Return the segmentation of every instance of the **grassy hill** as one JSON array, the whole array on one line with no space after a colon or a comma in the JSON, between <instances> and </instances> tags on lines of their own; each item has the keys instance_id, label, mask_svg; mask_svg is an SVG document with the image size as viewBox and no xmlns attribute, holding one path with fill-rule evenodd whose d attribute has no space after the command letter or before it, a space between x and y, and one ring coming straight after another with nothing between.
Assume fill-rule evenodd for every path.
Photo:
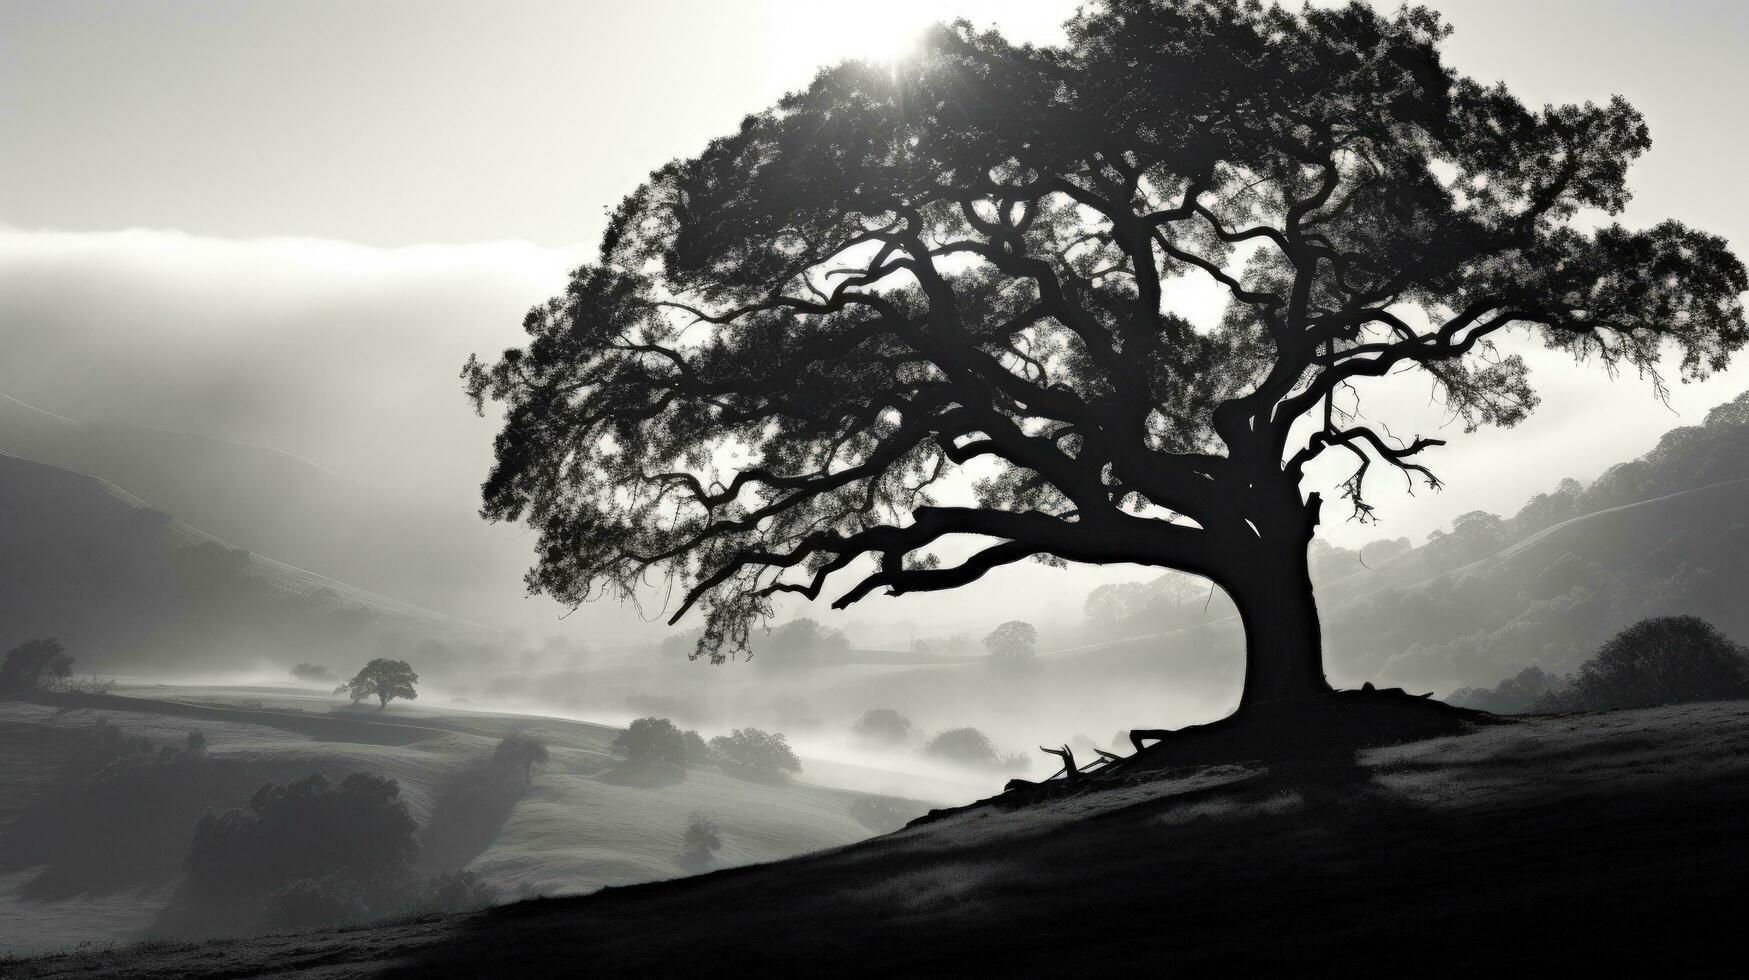
<instances>
[{"instance_id":1,"label":"grassy hill","mask_svg":"<svg viewBox=\"0 0 1749 980\"><path fill-rule=\"evenodd\" d=\"M52 949L186 931L167 911L174 904L193 824L207 810L241 806L263 782L284 782L317 772L337 780L358 769L394 777L422 832L421 872L432 873L467 868L508 898L566 894L681 875L681 837L692 814L707 816L721 828L720 866L773 860L860 840L922 810L919 805L809 784L767 785L708 769L694 770L682 781L651 785L621 778L611 743L618 729L578 722L394 704L387 711L343 706L322 695L281 689L148 688L106 696L67 696L50 703L0 702L0 856L0 949ZM56 781L69 756L101 720L162 746L181 745L191 730L205 734L209 746L198 766L170 767L97 813L90 798L56 793ZM474 777L500 737L517 728L547 740L552 757L527 790L498 791Z\"/></svg>"},{"instance_id":2,"label":"grassy hill","mask_svg":"<svg viewBox=\"0 0 1749 980\"><path fill-rule=\"evenodd\" d=\"M781 862L571 898L527 902L479 914L357 931L295 934L234 946L164 945L130 951L49 957L15 964L19 976L422 976L430 973L558 977L580 970L657 975L696 974L730 964L784 975L825 968L855 975L935 974L952 969L1028 975L1146 969L1233 972L1474 974L1608 966L1611 971L1717 969L1735 949L1737 894L1749 863L1740 817L1749 799L1749 703L1729 703L1517 720L1444 737L1362 751L1139 771L1014 810L1005 798L943 815L873 841Z\"/></svg>"},{"instance_id":3,"label":"grassy hill","mask_svg":"<svg viewBox=\"0 0 1749 980\"><path fill-rule=\"evenodd\" d=\"M488 628L369 591L241 548L157 509L118 486L87 475L0 453L0 622L0 650L35 636L58 636L76 653L82 668L137 676L160 671L247 670L265 661L289 665L329 650L367 651L391 634L407 645L428 639L456 646L489 642L494 634Z\"/></svg>"},{"instance_id":4,"label":"grassy hill","mask_svg":"<svg viewBox=\"0 0 1749 980\"><path fill-rule=\"evenodd\" d=\"M106 482L227 543L366 590L477 619L492 619L498 607L481 606L481 591L517 593L500 585L516 582L527 562L526 545L477 519L473 498L430 494L392 494L293 454L201 436L110 422L67 419L0 398L0 451Z\"/></svg>"}]
</instances>

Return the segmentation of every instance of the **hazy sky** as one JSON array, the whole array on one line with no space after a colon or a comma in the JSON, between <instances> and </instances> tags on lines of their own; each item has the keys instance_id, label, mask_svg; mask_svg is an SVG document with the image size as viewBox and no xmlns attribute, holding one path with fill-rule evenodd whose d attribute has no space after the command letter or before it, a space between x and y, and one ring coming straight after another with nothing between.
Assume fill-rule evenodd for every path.
<instances>
[{"instance_id":1,"label":"hazy sky","mask_svg":"<svg viewBox=\"0 0 1749 980\"><path fill-rule=\"evenodd\" d=\"M480 476L491 427L470 418L453 373L466 353L511 343L524 308L552 292L599 231L603 215L651 169L725 131L830 60L887 51L929 17L964 15L1030 40L1051 41L1071 2L612 2L113 2L0 0L0 391L75 417L116 416L284 448L370 479L394 474L358 472L388 460L400 474L463 492ZM1739 55L1749 35L1749 2L1604 0L1456 0L1434 3L1457 28L1448 59L1481 80L1503 79L1530 104L1626 96L1648 115L1656 146L1635 170L1629 224L1675 216L1749 247L1749 203L1736 183L1749 142L1749 67ZM1749 386L1749 367L1674 395L1675 414L1651 400L1647 386L1537 358L1545 406L1520 430L1459 438L1432 460L1451 487L1438 497L1380 493L1382 527L1330 526L1330 537L1350 545L1379 535L1417 537L1466 509L1515 510L1528 493L1645 451L1660 433ZM1397 431L1440 423L1417 392L1397 393L1412 415Z\"/></svg>"}]
</instances>

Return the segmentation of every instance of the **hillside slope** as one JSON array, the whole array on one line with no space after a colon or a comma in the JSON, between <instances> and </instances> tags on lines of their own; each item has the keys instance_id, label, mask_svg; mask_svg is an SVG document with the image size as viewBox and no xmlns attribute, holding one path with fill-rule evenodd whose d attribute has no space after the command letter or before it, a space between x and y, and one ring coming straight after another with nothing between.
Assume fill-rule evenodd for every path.
<instances>
[{"instance_id":1,"label":"hillside slope","mask_svg":"<svg viewBox=\"0 0 1749 980\"><path fill-rule=\"evenodd\" d=\"M454 644L480 642L493 635L489 628L422 608L233 547L231 543L178 520L119 487L85 475L0 453L0 642L1 649L35 636L57 636L75 653L81 668L137 675L153 671L244 670L269 660L286 666L336 650L348 650L347 661L391 634L406 642L435 638Z\"/></svg>"},{"instance_id":2,"label":"hillside slope","mask_svg":"<svg viewBox=\"0 0 1749 980\"><path fill-rule=\"evenodd\" d=\"M0 703L0 856L0 950L62 949L86 942L250 929L247 909L235 923L190 922L176 914L180 869L194 823L207 810L241 806L265 781L287 782L317 771L336 781L356 770L392 776L421 831L420 871L429 875L466 867L505 898L566 894L683 875L680 841L692 814L716 821L722 842L717 867L768 861L856 841L922 811L916 804L800 782L769 786L705 768L655 783L623 778L611 745L618 729L568 720L397 706L387 712L336 706L335 700L296 691L138 688L128 697L63 697L54 704ZM197 764L144 770L131 795L113 796L95 812L90 795L53 793L61 762L101 721L162 746L179 746L191 730L205 734L209 748ZM477 775L504 733L522 730L544 739L553 756L527 787L486 782Z\"/></svg>"},{"instance_id":3,"label":"hillside slope","mask_svg":"<svg viewBox=\"0 0 1749 980\"><path fill-rule=\"evenodd\" d=\"M1011 812L990 803L837 851L676 882L610 890L584 898L528 902L472 916L345 933L308 933L237 946L163 946L129 952L51 957L18 964L19 976L420 976L432 974L558 976L579 969L649 975L700 973L726 963L770 973L896 974L1096 972L1117 969L1453 974L1609 965L1612 972L1717 967L1737 930L1735 897L1749 861L1739 822L1749 799L1749 703L1730 703L1524 720L1310 765L1177 769Z\"/></svg>"},{"instance_id":4,"label":"hillside slope","mask_svg":"<svg viewBox=\"0 0 1749 980\"><path fill-rule=\"evenodd\" d=\"M497 605L480 601L483 591L516 596L514 585L527 561L526 548L504 530L479 521L472 497L434 494L393 494L300 457L270 448L233 443L204 436L115 423L67 419L0 398L0 452L103 480L150 502L151 506L237 546L365 589L475 618L490 618Z\"/></svg>"}]
</instances>

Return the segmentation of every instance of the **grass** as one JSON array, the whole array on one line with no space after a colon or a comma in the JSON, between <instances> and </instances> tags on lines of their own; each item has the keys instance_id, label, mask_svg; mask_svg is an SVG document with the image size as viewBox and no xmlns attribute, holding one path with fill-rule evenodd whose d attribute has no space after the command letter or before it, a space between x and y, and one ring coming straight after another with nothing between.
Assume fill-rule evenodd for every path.
<instances>
[{"instance_id":1,"label":"grass","mask_svg":"<svg viewBox=\"0 0 1749 980\"><path fill-rule=\"evenodd\" d=\"M712 770L693 770L684 781L651 788L623 785L604 778L620 761L609 748L616 729L581 722L443 710L425 705L356 710L298 692L156 688L116 692L136 698L73 698L59 705L0 702L0 822L0 952L62 950L87 942L126 942L148 936L180 884L176 866L194 821L205 809L244 805L251 787L320 771L334 778L362 769L394 777L416 820L425 828L448 795L451 813L486 824L462 828L442 849L452 866L423 866L427 872L450 870L459 859L507 898L584 893L607 887L680 876L681 837L692 813L708 815L721 827L720 865L764 862L862 840L873 832L854 813L867 808L868 795L800 783L775 786L743 780ZM31 890L55 869L36 865L25 841L3 839L58 775L60 758L101 719L158 744L181 745L191 729L207 735L206 778L168 806L154 807L162 853L125 881L105 881L46 899ZM548 740L551 762L535 770L532 787L500 808L458 808L452 804L470 788L467 778L512 728L524 728Z\"/></svg>"},{"instance_id":2,"label":"grass","mask_svg":"<svg viewBox=\"0 0 1749 980\"><path fill-rule=\"evenodd\" d=\"M1442 975L1608 967L1612 972L1697 970L1734 951L1737 897L1749 860L1740 825L1749 797L1749 702L1528 719L1362 751L1340 761L1327 754L1271 766L1254 761L1156 768L1019 808L1008 798L943 815L873 841L768 864L574 897L524 902L475 915L395 927L272 937L224 947L171 946L114 957L69 955L19 963L22 976L429 975L558 976L586 967L607 974L692 975L734 963L739 970L786 974L826 968L845 974L947 973L1088 974L1109 970L1321 974L1396 972Z\"/></svg>"}]
</instances>

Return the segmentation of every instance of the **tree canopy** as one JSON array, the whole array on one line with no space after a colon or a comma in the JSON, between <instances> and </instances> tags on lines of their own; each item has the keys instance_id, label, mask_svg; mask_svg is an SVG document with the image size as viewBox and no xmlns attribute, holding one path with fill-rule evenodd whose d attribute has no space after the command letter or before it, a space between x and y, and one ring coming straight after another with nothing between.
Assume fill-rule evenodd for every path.
<instances>
[{"instance_id":1,"label":"tree canopy","mask_svg":"<svg viewBox=\"0 0 1749 980\"><path fill-rule=\"evenodd\" d=\"M390 700L398 698L412 700L418 697L414 686L418 680L417 675L406 661L383 658L377 658L368 662L344 687L354 702L373 696L379 698L379 708L384 707Z\"/></svg>"},{"instance_id":2,"label":"tree canopy","mask_svg":"<svg viewBox=\"0 0 1749 980\"><path fill-rule=\"evenodd\" d=\"M1421 7L1385 16L1362 4L1294 11L1235 0L1103 0L1074 17L1062 46L1026 47L962 23L933 30L917 55L894 65L855 61L832 68L696 155L661 167L614 211L597 258L577 269L564 293L527 314L528 344L463 371L474 403L502 402L505 416L483 500L486 517L527 521L540 535L529 587L574 604L604 592L635 600L653 576L682 584L673 619L703 608L697 653L719 660L746 647L748 629L782 593L815 598L848 569L838 609L869 596L957 588L1014 561L1136 562L1207 575L1234 593L1248 628L1280 622L1261 648L1298 636L1316 659L1317 629L1303 558L1321 500L1299 493L1306 467L1328 451L1352 455L1355 469L1339 490L1356 518L1371 517L1366 480L1379 467L1437 486L1421 455L1441 439L1398 439L1357 400L1369 380L1420 370L1467 427L1517 424L1537 403L1523 359L1493 345L1509 329L1585 360L1652 371L1671 348L1686 379L1721 368L1746 339L1740 296L1749 281L1722 239L1671 220L1636 229L1608 221L1628 203L1627 169L1651 144L1643 117L1624 100L1529 108L1504 88L1467 78L1444 62L1445 23ZM1229 299L1218 320L1193 322L1181 286L1201 278ZM970 504L938 503L940 481L968 465L980 475ZM1316 689L1323 676L1305 667L1263 695ZM1298 589L1304 609L1263 617L1265 599ZM966 537L980 542L966 559L943 559L939 546Z\"/></svg>"},{"instance_id":3,"label":"tree canopy","mask_svg":"<svg viewBox=\"0 0 1749 980\"><path fill-rule=\"evenodd\" d=\"M1691 616L1666 616L1645 619L1621 631L1602 646L1594 657L1584 663L1569 687L1552 700L1556 706L1595 710L1749 698L1749 653L1707 621Z\"/></svg>"},{"instance_id":4,"label":"tree canopy","mask_svg":"<svg viewBox=\"0 0 1749 980\"><path fill-rule=\"evenodd\" d=\"M8 651L0 665L0 691L38 691L70 677L74 661L56 638L38 638L23 643Z\"/></svg>"},{"instance_id":5,"label":"tree canopy","mask_svg":"<svg viewBox=\"0 0 1749 980\"><path fill-rule=\"evenodd\" d=\"M627 730L616 736L612 748L626 756L628 766L661 769L684 769L688 762L688 747L686 737L669 719L646 717L633 720Z\"/></svg>"},{"instance_id":6,"label":"tree canopy","mask_svg":"<svg viewBox=\"0 0 1749 980\"><path fill-rule=\"evenodd\" d=\"M1023 621L1013 620L1001 624L984 637L983 642L992 662L1009 665L1016 665L1030 661L1035 653L1037 641L1037 629L1031 624Z\"/></svg>"},{"instance_id":7,"label":"tree canopy","mask_svg":"<svg viewBox=\"0 0 1749 980\"><path fill-rule=\"evenodd\" d=\"M767 732L756 728L734 729L730 735L713 737L709 744L716 760L728 770L763 778L781 780L801 771L802 765L782 733Z\"/></svg>"}]
</instances>

